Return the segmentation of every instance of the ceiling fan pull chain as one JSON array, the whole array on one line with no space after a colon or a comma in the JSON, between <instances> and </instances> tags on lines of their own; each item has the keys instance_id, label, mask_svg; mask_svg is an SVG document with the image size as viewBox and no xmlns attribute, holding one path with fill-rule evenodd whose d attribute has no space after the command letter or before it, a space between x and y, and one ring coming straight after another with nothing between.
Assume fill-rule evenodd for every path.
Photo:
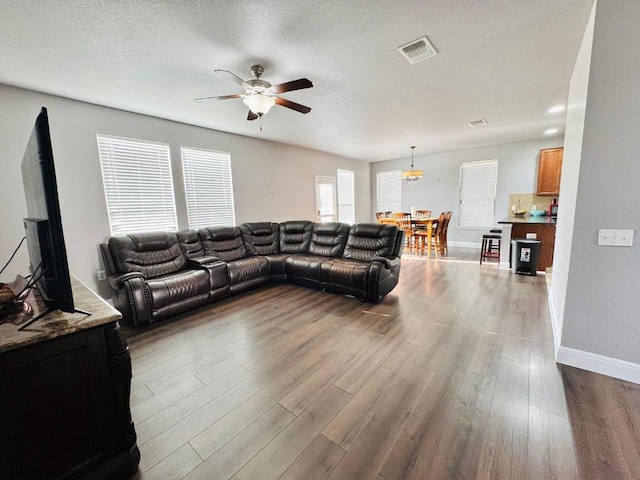
<instances>
[{"instance_id":1,"label":"ceiling fan pull chain","mask_svg":"<svg viewBox=\"0 0 640 480\"><path fill-rule=\"evenodd\" d=\"M259 116L260 127L260 131L262 131L263 130L262 125L262 115Z\"/></svg>"}]
</instances>

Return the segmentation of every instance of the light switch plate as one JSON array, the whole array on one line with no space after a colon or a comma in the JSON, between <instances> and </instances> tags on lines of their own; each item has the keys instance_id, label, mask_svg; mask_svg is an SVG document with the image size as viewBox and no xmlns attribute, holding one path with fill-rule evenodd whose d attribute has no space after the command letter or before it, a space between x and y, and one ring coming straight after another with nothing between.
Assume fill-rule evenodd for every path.
<instances>
[{"instance_id":1,"label":"light switch plate","mask_svg":"<svg viewBox=\"0 0 640 480\"><path fill-rule=\"evenodd\" d=\"M603 246L632 246L633 240L633 230L609 230L599 229L598 232L598 245Z\"/></svg>"},{"instance_id":2,"label":"light switch plate","mask_svg":"<svg viewBox=\"0 0 640 480\"><path fill-rule=\"evenodd\" d=\"M526 238L529 239L536 239L537 237L536 233L526 233Z\"/></svg>"}]
</instances>

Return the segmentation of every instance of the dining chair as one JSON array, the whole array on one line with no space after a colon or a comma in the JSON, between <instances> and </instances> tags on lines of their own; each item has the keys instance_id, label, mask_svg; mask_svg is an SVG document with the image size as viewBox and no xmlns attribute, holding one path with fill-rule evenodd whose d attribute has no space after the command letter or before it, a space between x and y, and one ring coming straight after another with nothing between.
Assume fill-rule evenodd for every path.
<instances>
[{"instance_id":1,"label":"dining chair","mask_svg":"<svg viewBox=\"0 0 640 480\"><path fill-rule=\"evenodd\" d=\"M448 255L448 250L447 237L448 227L453 211L447 211L444 215L444 220L442 225L439 229L439 233L440 237L439 240L440 248L440 252L442 256Z\"/></svg>"},{"instance_id":2,"label":"dining chair","mask_svg":"<svg viewBox=\"0 0 640 480\"><path fill-rule=\"evenodd\" d=\"M393 213L393 217L397 226L399 230L405 231L405 241L410 254L413 245L415 241L415 230L412 225L410 213L405 213L400 212L396 213Z\"/></svg>"},{"instance_id":3,"label":"dining chair","mask_svg":"<svg viewBox=\"0 0 640 480\"><path fill-rule=\"evenodd\" d=\"M415 233L416 239L421 249L426 248L427 252L427 257L430 259L432 247L437 259L441 251L441 247L439 230L445 221L445 214L443 211L437 219L430 223L430 229L428 226L426 229L418 230Z\"/></svg>"}]
</instances>

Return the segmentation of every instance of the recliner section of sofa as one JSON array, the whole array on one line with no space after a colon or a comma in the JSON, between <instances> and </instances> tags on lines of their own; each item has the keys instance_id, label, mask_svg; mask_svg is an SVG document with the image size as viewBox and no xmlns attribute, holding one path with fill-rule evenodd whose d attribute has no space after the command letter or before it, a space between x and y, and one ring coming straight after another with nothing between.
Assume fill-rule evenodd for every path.
<instances>
[{"instance_id":1,"label":"recliner section of sofa","mask_svg":"<svg viewBox=\"0 0 640 480\"><path fill-rule=\"evenodd\" d=\"M215 300L272 282L287 281L301 285L354 296L377 303L394 288L398 281L404 233L394 226L375 224L316 223L308 221L289 221L277 224L269 222L246 223L238 227L213 227L177 232L155 232L112 237L106 245L100 245L110 276L110 285L115 289L114 306L136 325L156 321L191 308L202 306Z\"/></svg>"},{"instance_id":2,"label":"recliner section of sofa","mask_svg":"<svg viewBox=\"0 0 640 480\"><path fill-rule=\"evenodd\" d=\"M187 261L175 232L152 232L113 237L109 240L108 249L116 272L110 276L110 285L115 289L114 306L135 324L146 323L168 317L182 311L207 304L210 296L210 282L208 272L203 269L187 268Z\"/></svg>"},{"instance_id":3,"label":"recliner section of sofa","mask_svg":"<svg viewBox=\"0 0 640 480\"><path fill-rule=\"evenodd\" d=\"M233 294L268 283L269 263L263 256L249 256L241 231L239 227L211 227L199 229L198 233L201 237L205 255L218 257L222 261L226 262L228 271L230 291Z\"/></svg>"}]
</instances>

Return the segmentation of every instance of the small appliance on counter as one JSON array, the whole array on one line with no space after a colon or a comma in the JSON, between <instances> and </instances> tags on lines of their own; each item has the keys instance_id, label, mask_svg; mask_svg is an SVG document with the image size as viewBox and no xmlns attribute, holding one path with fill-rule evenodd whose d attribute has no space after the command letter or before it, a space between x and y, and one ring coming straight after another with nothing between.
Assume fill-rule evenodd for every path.
<instances>
[{"instance_id":1,"label":"small appliance on counter","mask_svg":"<svg viewBox=\"0 0 640 480\"><path fill-rule=\"evenodd\" d=\"M548 216L553 217L553 218L557 217L558 207L557 199L553 199L552 203L549 204L548 209L548 213L547 211Z\"/></svg>"}]
</instances>

